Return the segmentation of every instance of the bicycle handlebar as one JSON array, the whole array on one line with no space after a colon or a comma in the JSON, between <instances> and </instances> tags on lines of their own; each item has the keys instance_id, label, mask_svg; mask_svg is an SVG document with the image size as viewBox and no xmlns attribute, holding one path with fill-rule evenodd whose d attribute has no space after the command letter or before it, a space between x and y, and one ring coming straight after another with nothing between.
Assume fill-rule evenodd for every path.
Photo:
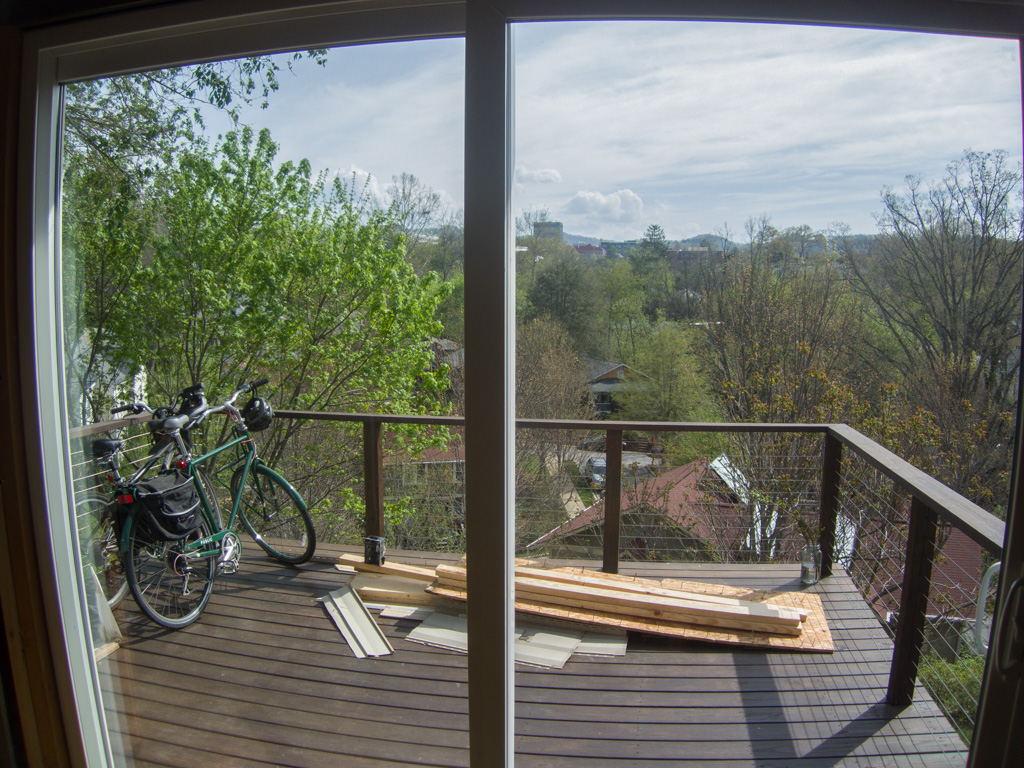
<instances>
[{"instance_id":1,"label":"bicycle handlebar","mask_svg":"<svg viewBox=\"0 0 1024 768\"><path fill-rule=\"evenodd\" d=\"M237 416L239 411L234 407L235 400L242 395L251 392L255 392L258 388L269 383L269 378L264 378L246 383L241 383L238 388L232 395L219 405L207 408L204 412L197 416L190 425L190 427L202 422L209 415L227 411L232 412Z\"/></svg>"},{"instance_id":2,"label":"bicycle handlebar","mask_svg":"<svg viewBox=\"0 0 1024 768\"><path fill-rule=\"evenodd\" d=\"M270 378L263 378L249 382L240 384L238 389L226 400L218 406L212 407L206 406L205 397L200 411L189 413L190 418L185 426L190 429L202 422L209 414L222 412L233 407L234 401L241 395L252 392L269 383ZM111 416L126 412L130 412L137 415L144 411L155 415L154 410L144 403L133 403L112 409ZM197 395L201 396L204 388L202 383L198 383L181 391L176 399L181 400L187 397Z\"/></svg>"}]
</instances>

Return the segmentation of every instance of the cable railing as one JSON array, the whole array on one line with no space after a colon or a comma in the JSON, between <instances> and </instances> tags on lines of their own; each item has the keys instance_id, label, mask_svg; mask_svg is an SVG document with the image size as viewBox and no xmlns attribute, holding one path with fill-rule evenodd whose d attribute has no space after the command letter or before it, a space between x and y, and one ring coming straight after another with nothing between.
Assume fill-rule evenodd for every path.
<instances>
[{"instance_id":1,"label":"cable railing","mask_svg":"<svg viewBox=\"0 0 1024 768\"><path fill-rule=\"evenodd\" d=\"M820 578L828 578L838 566L846 572L893 638L894 649L887 694L889 704L909 704L919 678L966 739L972 728L991 617L991 600L997 578L981 589L985 572L1000 560L1004 523L847 425L824 424L713 424L519 419L516 423L516 547L519 554L600 561L602 570L615 574L623 561L799 563L809 548L817 555ZM278 410L275 427L258 437L269 447L285 445L274 433L288 431L290 440L274 457L309 504L321 540L358 545L364 536L383 536L391 549L465 552L465 459L461 417L309 412ZM671 467L653 448L665 432L718 437L720 452ZM109 424L73 430L73 438L111 428ZM329 439L340 428L347 439Z\"/></svg>"}]
</instances>

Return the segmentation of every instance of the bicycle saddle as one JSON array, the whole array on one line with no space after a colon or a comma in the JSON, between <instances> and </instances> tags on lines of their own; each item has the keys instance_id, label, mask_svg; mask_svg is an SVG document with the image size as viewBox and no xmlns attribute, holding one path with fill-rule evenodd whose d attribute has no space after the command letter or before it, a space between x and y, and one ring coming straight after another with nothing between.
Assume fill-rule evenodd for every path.
<instances>
[{"instance_id":1,"label":"bicycle saddle","mask_svg":"<svg viewBox=\"0 0 1024 768\"><path fill-rule=\"evenodd\" d=\"M187 414L159 419L154 419L146 422L149 430L154 433L169 433L179 429L189 422L190 418Z\"/></svg>"}]
</instances>

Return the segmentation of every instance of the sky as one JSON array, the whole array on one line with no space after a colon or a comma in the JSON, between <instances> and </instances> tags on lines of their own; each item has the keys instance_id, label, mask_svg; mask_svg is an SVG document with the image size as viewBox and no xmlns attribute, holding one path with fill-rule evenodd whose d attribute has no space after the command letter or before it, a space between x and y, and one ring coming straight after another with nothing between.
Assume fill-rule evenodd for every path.
<instances>
[{"instance_id":1,"label":"sky","mask_svg":"<svg viewBox=\"0 0 1024 768\"><path fill-rule=\"evenodd\" d=\"M659 224L671 240L729 229L742 242L745 221L767 215L778 229L806 224L819 231L841 221L857 233L874 233L883 187L902 188L909 173L927 182L941 180L947 164L967 150L1004 150L1017 162L1021 157L1020 66L1016 41L876 31L735 23L580 22L521 24L515 28L515 211L544 209L570 233L605 239L638 239L649 224ZM284 159L308 158L316 169L352 176L380 193L395 175L408 171L435 190L452 210L463 205L464 45L451 39L350 47L333 50L322 68L303 62L284 75L268 110L248 110L247 121L270 128Z\"/></svg>"}]
</instances>

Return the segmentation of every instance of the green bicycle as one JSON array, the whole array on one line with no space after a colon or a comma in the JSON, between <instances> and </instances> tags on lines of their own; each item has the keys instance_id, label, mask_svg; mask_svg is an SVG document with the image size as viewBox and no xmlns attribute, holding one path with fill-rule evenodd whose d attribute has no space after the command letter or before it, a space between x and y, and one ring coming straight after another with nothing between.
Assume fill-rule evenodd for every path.
<instances>
[{"instance_id":1,"label":"green bicycle","mask_svg":"<svg viewBox=\"0 0 1024 768\"><path fill-rule=\"evenodd\" d=\"M124 445L121 440L93 440L91 446L94 458L107 462L116 491L107 530L112 530L127 586L142 611L157 624L174 630L198 620L210 597L217 574L237 572L242 547L234 528L237 519L267 555L292 566L308 561L315 551L316 535L304 501L291 485L258 457L252 433L269 427L274 414L268 402L258 395L258 388L269 381L265 379L245 384L217 407L199 407L190 412L147 421L156 444L144 466L127 479L120 476L117 459ZM187 432L215 414L225 413L233 427L227 440L208 453L191 458ZM215 491L202 467L226 452L234 452L222 473L230 472L231 510L223 527ZM234 401L248 392L253 396L242 409L235 408ZM160 463L163 468L155 477L144 477ZM124 409L142 412L138 404Z\"/></svg>"}]
</instances>

